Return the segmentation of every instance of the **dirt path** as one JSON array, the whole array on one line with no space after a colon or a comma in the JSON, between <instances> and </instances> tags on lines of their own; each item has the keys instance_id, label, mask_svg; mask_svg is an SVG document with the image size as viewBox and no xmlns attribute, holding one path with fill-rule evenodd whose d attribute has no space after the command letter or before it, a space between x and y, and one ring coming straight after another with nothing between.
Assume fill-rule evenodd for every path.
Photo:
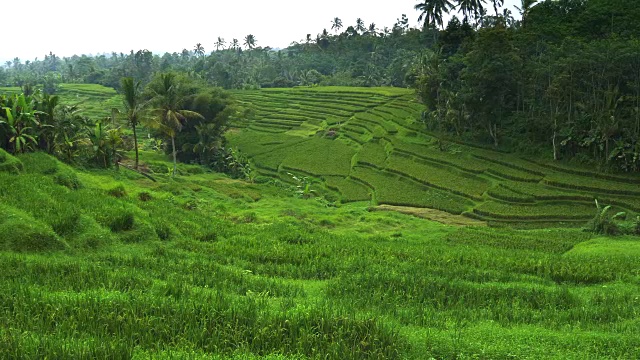
<instances>
[{"instance_id":1,"label":"dirt path","mask_svg":"<svg viewBox=\"0 0 640 360\"><path fill-rule=\"evenodd\" d=\"M443 224L455 226L487 226L486 222L469 218L461 215L455 215L442 211L434 209L387 205L380 205L370 208L371 211L394 211L430 220L439 222Z\"/></svg>"}]
</instances>

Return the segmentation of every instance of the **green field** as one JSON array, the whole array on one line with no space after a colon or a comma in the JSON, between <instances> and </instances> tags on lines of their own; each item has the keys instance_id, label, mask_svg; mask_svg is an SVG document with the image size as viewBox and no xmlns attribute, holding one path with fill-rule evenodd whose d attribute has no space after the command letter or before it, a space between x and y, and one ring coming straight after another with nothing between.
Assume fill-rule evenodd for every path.
<instances>
[{"instance_id":1,"label":"green field","mask_svg":"<svg viewBox=\"0 0 640 360\"><path fill-rule=\"evenodd\" d=\"M55 95L59 96L63 105L77 105L82 114L96 120L111 116L111 109L116 108L118 109L122 108L122 98L114 89L95 84L60 84ZM22 88L16 87L0 87L0 94L7 94L20 93Z\"/></svg>"},{"instance_id":2,"label":"green field","mask_svg":"<svg viewBox=\"0 0 640 360\"><path fill-rule=\"evenodd\" d=\"M608 174L589 176L588 170L527 160L496 152L455 144L441 152L435 139L420 129L419 108L408 91L395 89L311 88L234 93L247 106L266 109L271 121L300 122L284 132L260 123L266 114L242 121L229 135L230 142L250 157L261 176L254 184L229 178L195 165L179 164L175 180L163 172L172 163L164 154L142 151L141 163L153 165L155 182L130 170L76 169L40 152L14 157L0 150L0 358L227 359L634 359L640 352L640 241L633 236L601 237L580 229L595 213L594 199L632 213L640 211L633 178ZM455 227L396 212L370 211L379 204L429 208L479 219L496 226ZM98 104L118 98L109 89L94 97L87 92L85 104ZM301 196L295 177L306 177L313 196ZM290 114L278 120L277 113L288 113L297 108L299 121ZM83 89L70 85L69 94Z\"/></svg>"},{"instance_id":3,"label":"green field","mask_svg":"<svg viewBox=\"0 0 640 360\"><path fill-rule=\"evenodd\" d=\"M76 170L42 153L26 154L15 158L5 153L0 159L0 329L0 358L343 359L503 358L634 358L638 353L640 274L640 247L637 238L599 238L577 229L512 230L482 227L456 228L397 213L370 212L359 202L331 208L316 200L296 198L294 188L251 184L180 164L181 176L175 179L156 173L157 183L126 170ZM565 214L567 205L532 202L517 207L493 200L474 205L472 200L374 167L355 165L349 176L326 175L326 184L354 201L368 200L374 187L380 202L400 202L458 212L476 206L483 216L524 218ZM142 161L164 161L161 155L142 152ZM367 146L376 154L370 162L384 161L379 148ZM402 186L401 193L388 190Z\"/></svg>"},{"instance_id":4,"label":"green field","mask_svg":"<svg viewBox=\"0 0 640 360\"><path fill-rule=\"evenodd\" d=\"M364 184L370 188L368 201L374 199L377 203L432 208L480 218L490 223L536 227L554 223L565 226L582 226L591 218L595 209L594 200L633 215L640 210L639 177L595 173L591 170L546 162L526 160L512 155L455 143L446 144L442 150L437 139L426 131L420 121L423 108L409 89L315 87L235 92L235 96L244 106L255 109L254 117L237 124L238 128L228 138L232 144L251 157L257 170L268 176L294 171L314 178L346 203L365 199L363 190L356 190ZM351 182L355 178L360 184L355 186ZM339 187L337 177L342 177Z\"/></svg>"}]
</instances>

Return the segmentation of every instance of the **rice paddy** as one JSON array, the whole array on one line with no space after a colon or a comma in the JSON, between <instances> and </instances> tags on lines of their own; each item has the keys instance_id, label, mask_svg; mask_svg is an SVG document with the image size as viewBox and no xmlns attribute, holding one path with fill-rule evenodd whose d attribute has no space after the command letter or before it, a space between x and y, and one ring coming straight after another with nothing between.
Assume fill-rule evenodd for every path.
<instances>
[{"instance_id":1,"label":"rice paddy","mask_svg":"<svg viewBox=\"0 0 640 360\"><path fill-rule=\"evenodd\" d=\"M408 92L400 89L313 88L236 93L247 106L265 107L260 96L274 97L293 108L301 96L339 105L326 116L320 111L284 133L261 126L259 115L230 134L230 141L251 158L260 175L256 183L234 180L192 165L178 164L180 176L174 179L159 171L155 182L128 170L75 169L41 152L13 156L0 151L0 359L59 358L88 359L504 359L635 359L640 353L640 243L637 237L601 237L580 229L594 213L593 197L628 212L640 207L629 177L606 175L589 177L586 170L541 164L495 152L454 144L441 152L436 140L419 129L419 109ZM164 168L171 162L164 155L143 151L140 160ZM302 197L293 176L306 178L315 196ZM353 140L341 129L354 119L365 119L353 134L361 143ZM304 111L323 108L305 99Z\"/></svg>"},{"instance_id":2,"label":"rice paddy","mask_svg":"<svg viewBox=\"0 0 640 360\"><path fill-rule=\"evenodd\" d=\"M494 224L511 224L517 221L520 226L538 227L542 223L581 226L592 217L595 200L631 214L639 210L640 191L637 186L640 179L633 176L599 174L594 171L538 160L534 161L503 153L456 143L443 144L426 130L421 121L422 107L409 90L395 89L386 92L375 88L321 88L269 89L234 93L240 103L257 109L255 117L248 121L249 125L229 137L232 144L250 156L258 170L269 176L294 170L317 180L318 185L337 194L343 203L363 200L362 190L354 197L352 180L369 188L369 200L381 204L434 208L485 220ZM571 215L562 214L569 209L576 209ZM291 111L296 113L295 121L290 118ZM304 126L305 132L296 131Z\"/></svg>"}]
</instances>

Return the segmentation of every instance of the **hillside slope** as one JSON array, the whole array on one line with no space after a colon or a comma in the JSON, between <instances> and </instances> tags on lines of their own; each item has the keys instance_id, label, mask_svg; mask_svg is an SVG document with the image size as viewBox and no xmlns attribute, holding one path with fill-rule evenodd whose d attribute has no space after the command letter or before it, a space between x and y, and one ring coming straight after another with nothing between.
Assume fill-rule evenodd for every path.
<instances>
[{"instance_id":1,"label":"hillside slope","mask_svg":"<svg viewBox=\"0 0 640 360\"><path fill-rule=\"evenodd\" d=\"M555 163L534 162L488 149L453 143L443 144L426 131L420 120L423 108L410 90L390 88L363 88L315 87L288 89L270 89L236 92L238 100L254 110L254 117L236 124L237 129L228 136L231 143L249 156L261 174L291 182L291 174L311 177L319 182L316 186L325 187L338 194L341 202L370 201L374 203L436 209L492 222L523 226L566 225L582 225L593 216L595 209L594 200L631 213L640 212L640 178L599 174L588 169L571 168Z\"/></svg>"},{"instance_id":2,"label":"hillside slope","mask_svg":"<svg viewBox=\"0 0 640 360\"><path fill-rule=\"evenodd\" d=\"M333 207L313 199L300 199L293 187L251 184L231 179L196 166L180 165L177 179L156 172L157 183L128 170L77 170L41 152L14 156L0 152L0 358L237 359L412 359L435 358L634 358L637 352L640 251L637 238L595 238L577 229L515 231L482 227L455 228L396 213L369 212L362 202ZM142 152L142 160L163 163L162 155Z\"/></svg>"}]
</instances>

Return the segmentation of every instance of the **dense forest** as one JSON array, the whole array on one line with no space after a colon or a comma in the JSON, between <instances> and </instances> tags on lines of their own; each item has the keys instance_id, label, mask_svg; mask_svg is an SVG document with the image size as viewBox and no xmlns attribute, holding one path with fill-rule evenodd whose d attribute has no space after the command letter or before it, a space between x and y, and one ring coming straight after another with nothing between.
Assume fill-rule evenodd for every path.
<instances>
[{"instance_id":1,"label":"dense forest","mask_svg":"<svg viewBox=\"0 0 640 360\"><path fill-rule=\"evenodd\" d=\"M239 40L218 38L214 49L207 55L201 44L175 53L156 54L143 50L95 56L84 55L60 58L51 52L41 60L25 61L16 58L0 67L0 85L21 86L40 85L45 93L53 96L59 83L96 83L121 90L121 78L131 77L145 85L160 73L177 72L205 86L238 89L324 85L413 87L427 108L421 119L427 129L446 138L460 138L510 151L518 151L554 159L574 159L607 170L635 172L640 169L640 73L639 9L622 0L598 0L522 1L518 19L499 1L429 0L414 6L423 25L421 29L410 28L407 15L402 15L393 26L380 28L359 18L351 26L336 17L315 35L310 33L284 50L259 46L259 35L250 34ZM443 25L447 13L458 13L448 23Z\"/></svg>"}]
</instances>

